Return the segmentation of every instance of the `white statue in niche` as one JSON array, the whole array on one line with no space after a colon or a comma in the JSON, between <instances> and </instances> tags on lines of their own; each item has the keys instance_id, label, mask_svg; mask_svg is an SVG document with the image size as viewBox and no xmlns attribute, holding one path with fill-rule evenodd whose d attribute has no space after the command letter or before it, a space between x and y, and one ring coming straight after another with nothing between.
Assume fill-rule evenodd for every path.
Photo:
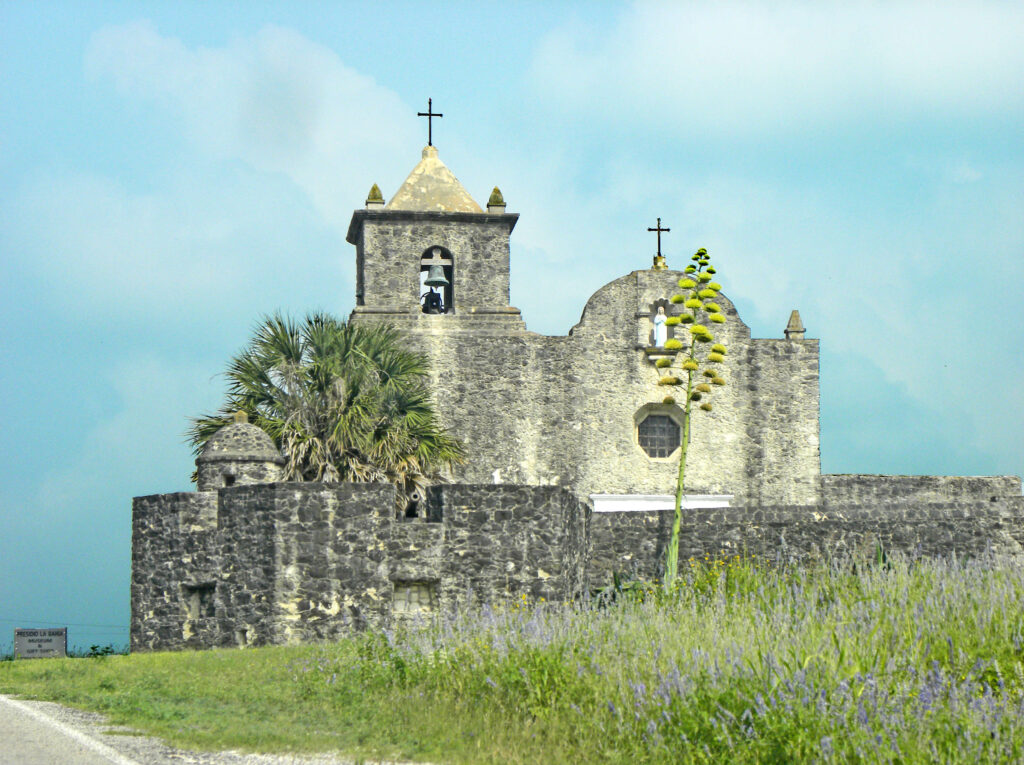
<instances>
[{"instance_id":1,"label":"white statue in niche","mask_svg":"<svg viewBox=\"0 0 1024 765\"><path fill-rule=\"evenodd\" d=\"M667 317L663 306L658 306L657 312L652 320L654 325L654 346L659 347L664 347L668 337Z\"/></svg>"}]
</instances>

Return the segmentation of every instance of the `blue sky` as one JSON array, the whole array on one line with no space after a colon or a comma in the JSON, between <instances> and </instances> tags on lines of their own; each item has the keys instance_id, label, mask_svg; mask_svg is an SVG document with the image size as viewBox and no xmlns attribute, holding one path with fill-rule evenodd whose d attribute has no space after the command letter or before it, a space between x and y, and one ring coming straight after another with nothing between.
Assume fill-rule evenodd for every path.
<instances>
[{"instance_id":1,"label":"blue sky","mask_svg":"<svg viewBox=\"0 0 1024 765\"><path fill-rule=\"evenodd\" d=\"M0 649L16 625L69 624L72 644L126 641L131 496L190 489L192 457L183 435L190 417L216 408L224 389L219 373L264 312L326 309L346 316L353 304L354 250L343 240L349 218L375 181L389 197L420 158L427 96L444 115L433 133L442 158L480 203L497 184L520 219L512 240L512 299L533 331L562 335L577 321L586 299L604 283L651 262L655 217L672 228L662 244L671 266L702 246L712 251L726 290L757 337L779 337L793 307L821 344L822 467L827 472L1014 474L1024 473L1024 302L1024 7L1014 3L242 3L0 3L0 231L4 480L0 489Z\"/></svg>"}]
</instances>

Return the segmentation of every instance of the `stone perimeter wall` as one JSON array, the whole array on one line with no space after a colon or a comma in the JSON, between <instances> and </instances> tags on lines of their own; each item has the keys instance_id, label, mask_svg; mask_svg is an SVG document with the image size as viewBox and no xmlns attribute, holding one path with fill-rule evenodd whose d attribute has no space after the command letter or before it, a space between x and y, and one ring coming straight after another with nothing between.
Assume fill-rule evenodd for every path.
<instances>
[{"instance_id":1,"label":"stone perimeter wall","mask_svg":"<svg viewBox=\"0 0 1024 765\"><path fill-rule=\"evenodd\" d=\"M877 548L913 555L935 556L952 554L976 555L988 552L1024 557L1024 496L1010 496L994 500L966 498L941 502L898 502L856 505L735 507L689 511L684 517L680 540L679 560L746 554L779 561L817 559L854 554L874 555ZM662 577L664 556L671 530L672 512L593 513L590 526L593 554L588 572L592 587L610 583L613 573L652 579Z\"/></svg>"},{"instance_id":2,"label":"stone perimeter wall","mask_svg":"<svg viewBox=\"0 0 1024 765\"><path fill-rule=\"evenodd\" d=\"M1007 497L1022 496L1022 483L1020 478L1015 476L932 476L910 475L844 474L823 474L821 478L823 505L828 508L834 505L867 504L881 502L924 502L928 503L969 500L987 501Z\"/></svg>"},{"instance_id":3,"label":"stone perimeter wall","mask_svg":"<svg viewBox=\"0 0 1024 765\"><path fill-rule=\"evenodd\" d=\"M393 487L376 484L282 483L136 498L133 507L133 537L131 649L137 651L331 640L353 629L388 626L401 619L456 610L469 604L514 602L520 599L571 600L610 584L613 573L660 579L672 512L593 513L568 490L550 486L448 485L431 488L419 518L396 518ZM680 558L745 554L785 561L859 553L872 556L877 548L914 555L981 554L990 551L1024 558L1024 501L1017 478L965 479L938 477L898 477L889 488L915 486L923 499L939 491L956 496L939 501L838 502L835 490L829 505L748 506L690 511L682 528ZM892 498L882 477L842 477L847 492Z\"/></svg>"},{"instance_id":4,"label":"stone perimeter wall","mask_svg":"<svg viewBox=\"0 0 1024 765\"><path fill-rule=\"evenodd\" d=\"M586 571L589 508L564 488L545 486L442 485L430 489L421 518L396 518L394 487L380 484L280 483L136 498L133 505L133 538L131 647L133 651L288 643L333 639L353 629L390 626L394 619L441 609L448 611L472 603L496 603L522 597L554 601L576 599L588 590Z\"/></svg>"},{"instance_id":5,"label":"stone perimeter wall","mask_svg":"<svg viewBox=\"0 0 1024 765\"><path fill-rule=\"evenodd\" d=\"M182 493L136 497L133 504L130 646L134 650L156 649L163 646L200 647L211 645L209 636L217 627L206 611L191 608L190 587L194 593L214 581L220 566L220 548L216 539L218 496L211 492Z\"/></svg>"}]
</instances>

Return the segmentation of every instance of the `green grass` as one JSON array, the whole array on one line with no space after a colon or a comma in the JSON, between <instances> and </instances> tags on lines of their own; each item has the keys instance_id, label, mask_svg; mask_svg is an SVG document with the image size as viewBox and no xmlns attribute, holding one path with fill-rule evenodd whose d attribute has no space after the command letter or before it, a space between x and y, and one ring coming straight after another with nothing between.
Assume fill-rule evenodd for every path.
<instances>
[{"instance_id":1,"label":"green grass","mask_svg":"<svg viewBox=\"0 0 1024 765\"><path fill-rule=\"evenodd\" d=\"M1024 569L994 560L969 562L893 560L883 565L838 565L783 569L732 559L684 562L678 593L638 586L603 606L521 605L469 614L423 628L359 635L335 644L0 663L0 692L24 694L103 712L113 720L188 748L264 751L342 751L351 755L456 762L1008 762L1024 758Z\"/></svg>"}]
</instances>

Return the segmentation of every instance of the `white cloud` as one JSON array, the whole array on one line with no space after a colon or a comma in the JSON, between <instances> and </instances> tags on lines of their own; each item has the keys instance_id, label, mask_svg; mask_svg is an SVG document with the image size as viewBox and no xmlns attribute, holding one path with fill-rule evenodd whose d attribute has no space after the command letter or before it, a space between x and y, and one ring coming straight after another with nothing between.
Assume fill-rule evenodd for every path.
<instances>
[{"instance_id":1,"label":"white cloud","mask_svg":"<svg viewBox=\"0 0 1024 765\"><path fill-rule=\"evenodd\" d=\"M762 168L690 169L682 156L710 134L730 134L755 140L815 134L814 141L913 116L1001 114L1020 108L1024 97L1015 83L1024 55L1017 44L1024 14L1009 6L960 7L803 5L758 6L736 4L632 6L605 37L591 29L555 31L538 49L532 85L553 112L563 106L601 132L617 123L630 127L629 142L595 148L591 134L571 138L564 130L495 144L488 136L451 165L477 196L496 181L522 219L513 238L513 304L521 306L530 328L561 334L576 322L588 296L609 280L649 264L653 245L643 231L659 214L674 228L665 249L684 259L696 246L706 246L725 264L726 292L748 305L744 317L758 335L779 336L792 307L800 308L810 331L841 353L863 352L872 323L884 317L887 344L901 350L877 360L887 380L901 385L930 411L940 411L961 370L940 367L944 337L928 328L942 320L944 302L921 297L920 281L951 262L948 248L934 245L955 224L925 199L906 221L884 218L884 201L847 210L850 195L877 195L869 178L859 189L839 190L836 178L792 185ZM394 94L345 65L336 54L288 30L271 27L218 49L190 49L143 23L106 29L94 36L88 58L90 71L134 97L151 100L183 121L195 145L214 159L239 159L261 173L287 177L336 231L342 231L370 182L378 181L388 197L415 161L418 125ZM173 246L123 282L138 286L147 269L185 286L194 279L227 279L246 263L236 235L252 220L252 200L241 194L235 206L192 218L192 231L223 231L224 273L166 273ZM982 155L941 156L925 145L906 173L961 189L987 187L993 166ZM160 199L133 198L111 202L127 232L187 195L185 183ZM659 165L648 151L649 142L672 133L674 154ZM156 242L177 236L170 218L137 236ZM1013 409L1009 385L999 380L989 390L990 399ZM212 236L184 246L213 254L217 239ZM979 447L1006 453L1009 432L1003 427L996 443ZM964 415L976 424L992 418L974 409ZM989 190L984 198L997 204L1010 196ZM990 237L985 246L1002 254L1007 246ZM860 144L848 138L838 151L857 152ZM89 237L69 234L65 250ZM884 290L864 275L884 275ZM213 193L199 207L218 209Z\"/></svg>"},{"instance_id":2,"label":"white cloud","mask_svg":"<svg viewBox=\"0 0 1024 765\"><path fill-rule=\"evenodd\" d=\"M973 183L983 179L983 173L965 160L961 161L952 165L947 167L945 174L950 181L957 183Z\"/></svg>"},{"instance_id":3,"label":"white cloud","mask_svg":"<svg viewBox=\"0 0 1024 765\"><path fill-rule=\"evenodd\" d=\"M337 231L329 234L323 222L304 204L292 187L244 169L218 167L212 171L190 166L163 180L166 186L154 193L130 193L122 182L94 175L35 175L18 188L7 206L12 214L2 233L14 267L53 302L54 307L82 319L175 324L180 328L235 313L244 306L247 316L288 304L291 289L307 285L307 296L330 294L307 281L302 272L314 272L329 264L336 288L344 283Z\"/></svg>"},{"instance_id":4,"label":"white cloud","mask_svg":"<svg viewBox=\"0 0 1024 765\"><path fill-rule=\"evenodd\" d=\"M85 66L94 78L109 79L131 99L151 102L181 124L193 143L183 151L173 146L152 145L153 166L172 169L134 179L129 168L116 175L35 170L9 190L4 209L9 215L0 234L14 269L59 308L94 324L111 320L134 327L142 320L189 336L197 325L221 324L226 317L248 322L264 311L315 308L337 310L350 302L352 254L343 239L351 213L374 180L402 179L417 157L411 131L416 122L394 94L343 64L337 55L291 31L272 27L217 49L193 49L158 33L148 21L104 28L92 36Z\"/></svg>"},{"instance_id":5,"label":"white cloud","mask_svg":"<svg viewBox=\"0 0 1024 765\"><path fill-rule=\"evenodd\" d=\"M41 480L36 501L36 512L58 519L66 507L88 508L100 516L83 520L86 524L120 521L129 515L131 496L169 491L187 491L193 488L189 479L194 464L184 437L190 417L202 414L201 408L213 409L219 404L222 381L212 377L210 370L199 364L176 364L152 354L116 361L100 384L114 393L119 408L111 416L98 420L72 454ZM121 504L106 506L111 501Z\"/></svg>"},{"instance_id":6,"label":"white cloud","mask_svg":"<svg viewBox=\"0 0 1024 765\"><path fill-rule=\"evenodd\" d=\"M1013 113L1024 105L1024 91L1018 86L1024 65L1024 8L1016 4L854 3L845 4L792 2L767 4L724 2L720 3L638 3L624 13L615 27L603 37L588 28L558 29L544 40L534 67L535 85L554 107L588 111L599 107L613 120L628 124L642 118L656 127L689 135L726 134L770 135L809 132L823 126L841 126L867 118L871 123L899 121L911 114Z\"/></svg>"},{"instance_id":7,"label":"white cloud","mask_svg":"<svg viewBox=\"0 0 1024 765\"><path fill-rule=\"evenodd\" d=\"M189 134L199 147L220 158L239 158L261 170L283 174L304 191L325 220L344 232L353 206L357 206L379 172L389 176L410 168L410 146L417 146L411 111L394 93L342 63L338 54L288 29L268 25L252 37L238 38L224 48L189 48L177 39L163 36L148 21L103 28L92 37L86 56L87 71L95 78L110 78L123 93L153 101L184 122Z\"/></svg>"},{"instance_id":8,"label":"white cloud","mask_svg":"<svg viewBox=\"0 0 1024 765\"><path fill-rule=\"evenodd\" d=\"M848 438L829 446L833 469L885 471L883 457L907 449L916 456L896 461L889 470L924 469L955 472L958 456L975 454L960 471L994 469L1011 474L1024 469L1024 451L1018 435L1024 421L1017 381L1024 375L1024 362L1019 354L1024 318L1014 287L1024 278L1019 255L1024 238L1011 201L1019 197L1019 184L984 177L967 186L947 177L942 165L923 163L905 183L912 190L925 178L927 191L894 215L886 211L894 196L849 206L858 197L821 183L785 184L752 170L749 175L719 172L704 176L679 166L648 167L639 153L635 164L622 157L605 161L586 195L546 196L547 225L534 230L526 226L514 236L513 302L522 308L530 329L539 329L538 317L560 316L560 321L542 329L560 333L577 320L585 299L603 284L633 269L648 267L655 242L643 232L658 212L673 229L664 241L670 264L678 267L698 245L712 251L727 295L736 302L755 336L780 337L791 309L799 308L810 335L819 338L832 363L839 358L853 370L862 357L871 359L872 373L858 376L860 398L838 414L853 428L857 404L886 415L870 417L873 436L861 426L857 433L885 445L871 461L866 446L853 448ZM969 284L984 285L985 303L961 296ZM566 250L549 257L548 224ZM829 413L832 437L842 432L835 413ZM835 382L835 370L826 370L827 379Z\"/></svg>"}]
</instances>

